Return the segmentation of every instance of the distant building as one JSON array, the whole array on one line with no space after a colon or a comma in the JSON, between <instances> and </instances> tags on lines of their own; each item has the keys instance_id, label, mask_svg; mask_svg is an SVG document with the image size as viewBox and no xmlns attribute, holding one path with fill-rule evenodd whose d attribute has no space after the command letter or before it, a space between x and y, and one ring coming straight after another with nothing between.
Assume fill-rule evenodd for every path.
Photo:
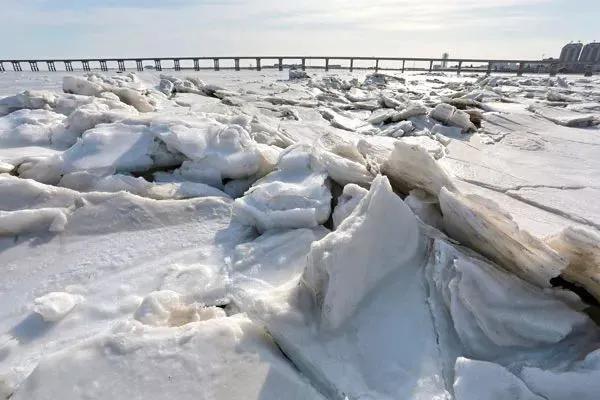
<instances>
[{"instance_id":1,"label":"distant building","mask_svg":"<svg viewBox=\"0 0 600 400\"><path fill-rule=\"evenodd\" d=\"M448 61L447 61L449 57L449 53L446 52L442 54L442 60L441 66L443 69L447 68Z\"/></svg>"},{"instance_id":2,"label":"distant building","mask_svg":"<svg viewBox=\"0 0 600 400\"><path fill-rule=\"evenodd\" d=\"M600 63L600 43L593 42L585 45L583 49L579 58L579 63L591 64Z\"/></svg>"},{"instance_id":3,"label":"distant building","mask_svg":"<svg viewBox=\"0 0 600 400\"><path fill-rule=\"evenodd\" d=\"M566 65L570 64L574 64L578 62L581 51L582 51L583 45L582 43L569 43L563 47L560 56L559 60L561 64Z\"/></svg>"}]
</instances>

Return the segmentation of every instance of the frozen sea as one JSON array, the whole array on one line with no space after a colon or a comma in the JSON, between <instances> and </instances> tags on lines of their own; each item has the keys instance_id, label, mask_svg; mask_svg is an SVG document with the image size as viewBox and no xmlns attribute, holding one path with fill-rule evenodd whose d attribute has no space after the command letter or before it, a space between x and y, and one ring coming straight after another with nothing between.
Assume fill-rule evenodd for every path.
<instances>
[{"instance_id":1,"label":"frozen sea","mask_svg":"<svg viewBox=\"0 0 600 400\"><path fill-rule=\"evenodd\" d=\"M439 73L388 73L329 71L171 71L167 72L0 72L0 399L30 400L79 399L298 399L531 400L598 399L600 383L600 77L486 75Z\"/></svg>"}]
</instances>

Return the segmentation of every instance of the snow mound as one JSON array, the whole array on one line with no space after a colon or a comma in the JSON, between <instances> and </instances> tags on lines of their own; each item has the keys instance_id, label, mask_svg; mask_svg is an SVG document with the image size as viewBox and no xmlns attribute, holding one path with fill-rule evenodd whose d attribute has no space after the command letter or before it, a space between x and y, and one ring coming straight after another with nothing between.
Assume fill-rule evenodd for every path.
<instances>
[{"instance_id":1,"label":"snow mound","mask_svg":"<svg viewBox=\"0 0 600 400\"><path fill-rule=\"evenodd\" d=\"M77 306L77 304L81 303L83 300L82 296L63 292L51 292L34 300L34 304L33 311L41 316L46 322L55 322L61 320Z\"/></svg>"},{"instance_id":2,"label":"snow mound","mask_svg":"<svg viewBox=\"0 0 600 400\"><path fill-rule=\"evenodd\" d=\"M288 363L262 329L243 315L227 318L218 318L186 325L179 328L156 328L134 323L122 323L112 333L92 340L87 343L57 353L43 360L11 398L18 400L35 400L95 398L125 399L140 398L151 400L174 398L181 400L208 398L219 400L266 399L279 398L283 392L290 399L322 399L318 392L309 385Z\"/></svg>"}]
</instances>

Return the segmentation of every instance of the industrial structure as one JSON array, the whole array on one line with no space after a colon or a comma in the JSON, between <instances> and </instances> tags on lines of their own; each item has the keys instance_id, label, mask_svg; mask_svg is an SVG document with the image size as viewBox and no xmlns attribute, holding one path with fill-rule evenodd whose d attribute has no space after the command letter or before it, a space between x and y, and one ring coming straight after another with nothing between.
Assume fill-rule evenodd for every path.
<instances>
[{"instance_id":1,"label":"industrial structure","mask_svg":"<svg viewBox=\"0 0 600 400\"><path fill-rule=\"evenodd\" d=\"M581 42L574 43L572 42L567 44L562 48L559 59L559 72L570 72L575 73L584 72L588 74L595 71L600 71L600 43L596 42L589 43L584 46Z\"/></svg>"}]
</instances>

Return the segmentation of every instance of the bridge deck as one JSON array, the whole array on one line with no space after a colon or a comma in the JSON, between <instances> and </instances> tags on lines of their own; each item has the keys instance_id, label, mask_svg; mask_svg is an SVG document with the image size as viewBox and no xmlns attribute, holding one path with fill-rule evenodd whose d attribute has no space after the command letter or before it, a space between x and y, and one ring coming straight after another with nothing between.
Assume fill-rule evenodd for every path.
<instances>
[{"instance_id":1,"label":"bridge deck","mask_svg":"<svg viewBox=\"0 0 600 400\"><path fill-rule=\"evenodd\" d=\"M251 69L259 71L264 68L276 68L280 70L292 66L303 69L329 69L391 71L421 71L466 72L484 72L488 74L495 72L515 73L519 75L526 73L546 73L553 75L559 73L577 73L589 76L596 70L600 70L600 64L573 64L566 68L556 60L540 60L457 58L389 57L333 56L229 56L225 57L167 57L103 58L53 59L12 59L0 60L0 71L5 71L10 64L14 71L23 71L21 64L29 64L31 72L40 72L40 64L46 64L46 71L57 72L57 65L62 65L64 71L73 71L78 65L83 72L95 69L109 71L108 63L116 63L116 69L122 72L128 69L127 62L134 63L128 68L140 71L151 69L160 71L170 68L178 71L184 69L197 70L218 70L225 69L232 70ZM253 61L254 65L247 67L240 67L241 60ZM309 65L306 61L321 61L324 65ZM211 66L201 66L200 61L213 61ZM187 67L181 65L183 61L193 62L193 66ZM234 66L223 66L222 61L232 61ZM337 64L332 66L330 61L347 62L348 65ZM415 67L414 63L425 63L424 67ZM269 60L276 61L269 66L263 62ZM369 66L356 64L370 62ZM173 67L166 67L166 62L170 63ZM98 67L94 68L90 63L96 63ZM400 65L388 65L395 62ZM412 66L406 65L413 62Z\"/></svg>"}]
</instances>

